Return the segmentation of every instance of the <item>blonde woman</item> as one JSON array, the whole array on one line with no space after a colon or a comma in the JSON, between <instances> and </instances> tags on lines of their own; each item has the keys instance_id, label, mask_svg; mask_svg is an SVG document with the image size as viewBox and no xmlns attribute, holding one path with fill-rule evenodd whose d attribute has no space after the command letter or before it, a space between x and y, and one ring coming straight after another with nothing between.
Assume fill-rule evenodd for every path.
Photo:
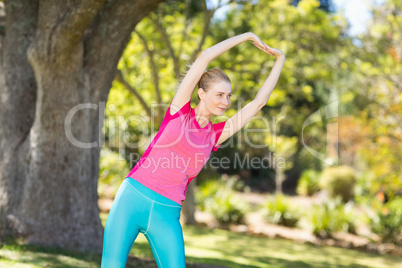
<instances>
[{"instance_id":1,"label":"blonde woman","mask_svg":"<svg viewBox=\"0 0 402 268\"><path fill-rule=\"evenodd\" d=\"M157 134L138 162L126 177L117 193L107 220L105 228L101 268L118 267L125 267L129 252L140 231L144 234L150 245L158 267L169 268L182 268L186 266L184 243L182 230L179 220L182 203L185 199L188 184L201 170L207 161L212 151L216 151L222 143L239 130L256 115L259 110L265 106L273 89L276 84L285 60L284 53L278 49L272 48L260 40L254 33L249 32L230 38L202 51L185 76L168 108L160 128ZM246 41L250 41L265 53L276 56L276 62L269 76L253 100L244 107L228 120L215 124L210 121L212 115L222 116L231 103L230 98L232 94L230 79L222 70L214 69L204 72L211 61L231 48ZM193 92L197 84L199 103L193 109L190 104Z\"/></svg>"}]
</instances>

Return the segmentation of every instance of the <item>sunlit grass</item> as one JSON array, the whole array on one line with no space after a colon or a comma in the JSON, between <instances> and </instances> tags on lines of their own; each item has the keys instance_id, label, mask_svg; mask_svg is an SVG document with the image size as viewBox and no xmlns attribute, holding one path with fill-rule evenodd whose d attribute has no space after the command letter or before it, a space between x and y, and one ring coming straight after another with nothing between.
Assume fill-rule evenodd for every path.
<instances>
[{"instance_id":1,"label":"sunlit grass","mask_svg":"<svg viewBox=\"0 0 402 268\"><path fill-rule=\"evenodd\" d=\"M190 267L197 263L208 263L230 267L256 267L260 268L271 267L353 267L357 268L364 267L402 267L402 257L397 257L380 255L334 247L321 247L305 244L301 244L286 240L250 236L219 229L209 229L204 227L184 226L183 229L186 248L186 260ZM0 250L0 267L100 267L101 256L88 254L80 254L52 248L51 249L22 245L17 241L8 241ZM151 249L144 235L140 233L133 247L129 255L148 260L153 258ZM126 267L156 267L156 263L148 262L139 266L138 261L130 260ZM101 221L104 226L108 215L101 213Z\"/></svg>"}]
</instances>

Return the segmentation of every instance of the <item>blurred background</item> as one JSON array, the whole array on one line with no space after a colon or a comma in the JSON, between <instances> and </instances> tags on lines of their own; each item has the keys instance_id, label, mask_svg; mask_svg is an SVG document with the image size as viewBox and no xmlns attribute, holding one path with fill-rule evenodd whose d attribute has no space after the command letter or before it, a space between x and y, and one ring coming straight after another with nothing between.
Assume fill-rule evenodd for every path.
<instances>
[{"instance_id":1,"label":"blurred background","mask_svg":"<svg viewBox=\"0 0 402 268\"><path fill-rule=\"evenodd\" d=\"M229 156L231 167L212 169L208 163L197 179L197 186L220 181L223 174L235 177L243 190L247 188L250 192L272 194L278 191L277 172L283 173L282 192L288 196L314 196L325 190L331 197L342 196L344 202L349 201L375 209L381 204L397 202L401 195L401 131L400 127L401 101L401 37L397 30L401 23L399 1L278 1L244 1L240 3L205 2L174 4L166 3L161 5L137 26L118 66L121 76L114 82L106 108L106 122L104 130L106 140L101 159L100 188L115 184L114 192L100 191L100 195L113 195L122 180L121 174L127 173L134 164L132 160L130 166L130 153L137 152L141 155L146 147L122 150L117 145L118 133L128 135L127 140L139 144L144 135L142 126L128 120L132 114L145 114L146 109L140 104L156 102L161 94L167 104L174 95L178 80L185 71L187 63L194 60L194 51L198 52L229 37L249 31L253 32L269 45L281 49L286 54L286 61L278 83L259 119L253 119L246 128L260 131L238 132L224 143L216 153L218 157ZM225 120L237 112L238 102L240 108L253 98L268 75L275 59L261 53L250 44L241 44L211 62L208 68L219 67L232 78L233 101ZM253 168L247 159L268 157L274 154L286 160L282 171L278 171L277 165L257 165ZM325 114L325 106L338 101L336 117L328 119ZM321 154L326 154L331 161L322 161L306 150L306 145ZM318 111L319 119L315 123L304 127L305 120ZM122 115L126 119L120 126L116 118ZM337 131L327 131L331 124L337 125ZM117 155L123 154L127 161L119 161ZM332 144L332 152L326 152L330 142L337 144ZM378 195L385 196L388 200L378 200ZM277 130L273 130L272 117L275 121ZM271 139L274 134L276 139L275 145ZM133 94L133 89L142 97ZM216 122L224 120L215 117Z\"/></svg>"},{"instance_id":2,"label":"blurred background","mask_svg":"<svg viewBox=\"0 0 402 268\"><path fill-rule=\"evenodd\" d=\"M145 114L145 109L130 88L135 87L146 103L157 102L159 93L167 104L174 94L178 80L186 69L186 64L194 60L194 54L229 37L249 31L254 32L267 44L285 52L286 60L280 79L266 106L246 127L257 131L240 131L221 145L215 156L229 158L229 166L215 168L208 164L197 177L195 188L195 220L186 220L191 223L200 222L214 226L243 222L246 217L254 220L252 212L257 211L267 234L274 232L269 224L275 224L308 230L320 238L327 238L342 232L353 234L358 237L346 236L338 239L358 244L373 241L400 244L402 215L401 128L401 75L402 25L400 1L261 1L208 1L190 2L172 5L162 4L138 25L118 65L121 75L113 84L107 106L113 107L113 111L106 109L106 118L116 130L115 118L119 115ZM216 122L226 120L252 99L269 74L275 60L255 49L252 44L241 44L211 62L209 68L218 67L225 71L232 80L232 104L225 118L215 118ZM105 126L106 144L102 149L100 181L100 196L113 196L121 181L122 168L128 172L134 163L130 163L130 153L143 152L146 147L130 150L108 145L115 142L117 133ZM138 142L144 133L140 126L132 122L120 126L119 133L129 133L129 141ZM282 158L286 164L282 167L272 164L250 165L250 159L263 159ZM331 104L336 111L335 117L328 118L325 108ZM312 125L304 126L305 122L313 113L317 118ZM326 157L321 159L306 149L307 147ZM127 162L115 160L123 153ZM254 227L264 233L263 225Z\"/></svg>"},{"instance_id":3,"label":"blurred background","mask_svg":"<svg viewBox=\"0 0 402 268\"><path fill-rule=\"evenodd\" d=\"M189 187L181 217L185 238L187 258L194 267L199 263L222 265L218 267L333 267L396 267L402 263L402 171L401 121L402 109L402 2L398 0L304 0L300 1L280 0L201 0L164 0L144 16L129 33L113 70L109 72L110 84L103 99L97 99L100 121L99 165L96 188L101 222L103 227L119 186L157 133L165 112L189 66L204 49L233 36L252 31L265 43L284 52L286 59L280 78L266 106L242 129L222 144L218 151L212 153L211 158L228 160L225 164L213 164L209 161ZM276 58L259 50L249 41L231 49L211 62L207 68L221 68L232 80L232 104L223 116L210 119L215 123L226 120L252 100L270 73ZM152 252L143 236L136 239L128 266L141 263L142 267L152 267ZM89 259L68 255L83 263L83 267L95 267L100 258ZM14 260L4 249L0 251L0 265L3 258ZM106 45L119 41L117 36L109 36ZM196 89L191 102L194 108L198 102ZM87 131L99 131L88 124ZM324 249L309 248L311 243ZM94 43L88 42L83 53ZM21 249L13 252L20 257ZM72 248L56 243L61 248ZM202 241L202 247L193 241ZM61 152L54 147L56 154Z\"/></svg>"}]
</instances>

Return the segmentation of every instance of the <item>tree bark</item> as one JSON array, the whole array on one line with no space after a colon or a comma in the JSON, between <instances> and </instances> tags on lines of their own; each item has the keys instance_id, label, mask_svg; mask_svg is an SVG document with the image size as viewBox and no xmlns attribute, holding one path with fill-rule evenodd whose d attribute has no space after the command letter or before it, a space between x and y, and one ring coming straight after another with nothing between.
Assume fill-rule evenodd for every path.
<instances>
[{"instance_id":1,"label":"tree bark","mask_svg":"<svg viewBox=\"0 0 402 268\"><path fill-rule=\"evenodd\" d=\"M275 176L276 194L281 194L283 193L282 188L282 184L284 180L284 168L278 167L278 165L275 165Z\"/></svg>"},{"instance_id":2,"label":"tree bark","mask_svg":"<svg viewBox=\"0 0 402 268\"><path fill-rule=\"evenodd\" d=\"M196 184L196 179L198 178L195 178L189 183L186 194L186 199L183 201L181 214L183 218L182 222L186 225L196 225L197 223L195 216L196 206L195 197L195 193L194 189Z\"/></svg>"},{"instance_id":3,"label":"tree bark","mask_svg":"<svg viewBox=\"0 0 402 268\"><path fill-rule=\"evenodd\" d=\"M1 39L1 54L0 77L1 97L0 118L2 125L0 129L0 235L21 235L30 243L58 247L85 252L102 253L103 230L99 217L97 187L99 172L99 155L102 144L102 131L104 116L104 108L119 59L137 23L156 7L161 0L109 0L51 1L13 0L6 3L6 24L5 37Z\"/></svg>"},{"instance_id":4,"label":"tree bark","mask_svg":"<svg viewBox=\"0 0 402 268\"><path fill-rule=\"evenodd\" d=\"M23 194L23 189L26 179L29 157L27 152L28 148L29 133L34 121L36 94L36 84L33 72L27 60L26 53L27 49L34 37L37 23L38 1L22 0L15 1L6 1L6 11L2 5L2 11L8 13L2 26L7 29L7 36L0 35L0 55L1 59L0 64L0 178L0 232L4 235L11 235L14 229L17 229L18 220L15 215Z\"/></svg>"}]
</instances>

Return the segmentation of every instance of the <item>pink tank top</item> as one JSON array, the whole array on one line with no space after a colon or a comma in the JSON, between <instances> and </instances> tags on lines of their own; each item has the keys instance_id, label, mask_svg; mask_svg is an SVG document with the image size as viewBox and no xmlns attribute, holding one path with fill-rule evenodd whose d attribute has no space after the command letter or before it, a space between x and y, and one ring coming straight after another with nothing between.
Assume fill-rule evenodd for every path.
<instances>
[{"instance_id":1,"label":"pink tank top","mask_svg":"<svg viewBox=\"0 0 402 268\"><path fill-rule=\"evenodd\" d=\"M171 102L166 112L164 119L158 132L140 159L127 176L132 178L152 190L174 201L181 205L185 198L188 185L199 173L208 160L212 150L216 152L220 145L215 146L221 134L226 121L214 124L210 122L203 128L201 128L195 118L195 114L194 109L190 106L190 99L182 108L173 115L170 114L170 110Z\"/></svg>"}]
</instances>

